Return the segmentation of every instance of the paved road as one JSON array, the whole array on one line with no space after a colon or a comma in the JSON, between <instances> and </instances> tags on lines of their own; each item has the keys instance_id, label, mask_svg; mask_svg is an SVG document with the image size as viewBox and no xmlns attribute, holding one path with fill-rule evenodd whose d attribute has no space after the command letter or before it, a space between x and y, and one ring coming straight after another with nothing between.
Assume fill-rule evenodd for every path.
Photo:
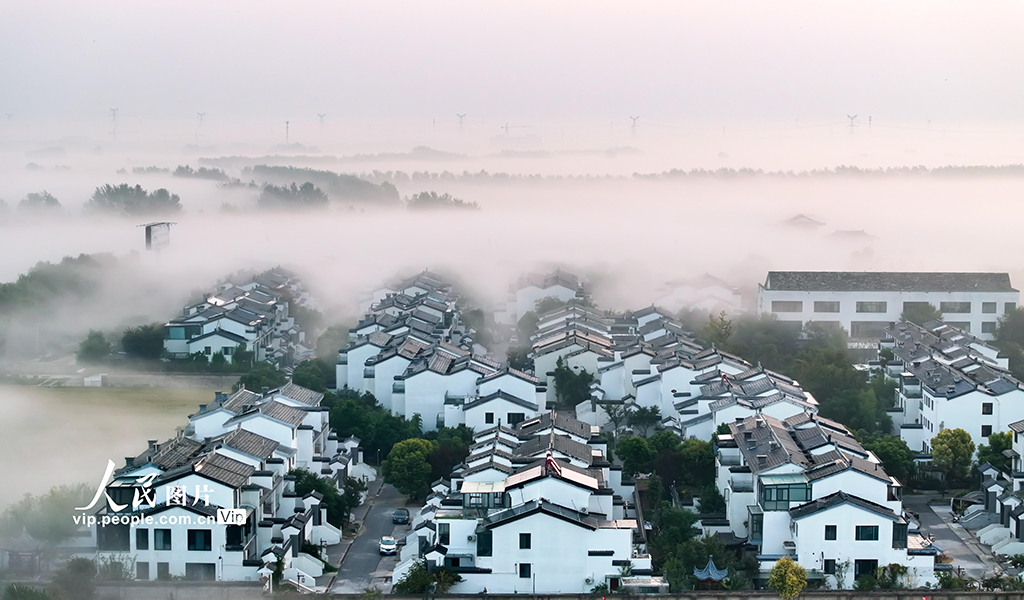
<instances>
[{"instance_id":1,"label":"paved road","mask_svg":"<svg viewBox=\"0 0 1024 600\"><path fill-rule=\"evenodd\" d=\"M340 567L334 584L331 589L331 593L362 593L364 589L375 585L385 591L389 591L389 585L386 581L398 560L394 557L382 557L379 553L379 541L382 536L397 534L395 538L402 538L409 529L406 525L393 525L392 520L392 513L397 508L405 506L406 497L398 493L392 485L384 484L363 521L359 533Z\"/></svg>"},{"instance_id":2,"label":"paved road","mask_svg":"<svg viewBox=\"0 0 1024 600\"><path fill-rule=\"evenodd\" d=\"M982 576L986 571L990 571L994 565L991 557L961 525L951 522L951 512L948 505L938 506L929 506L928 501L934 494L917 495L909 494L903 497L904 506L920 515L922 533L935 536L934 542L948 556L954 559L953 567L962 567L969 576L977 578Z\"/></svg>"}]
</instances>

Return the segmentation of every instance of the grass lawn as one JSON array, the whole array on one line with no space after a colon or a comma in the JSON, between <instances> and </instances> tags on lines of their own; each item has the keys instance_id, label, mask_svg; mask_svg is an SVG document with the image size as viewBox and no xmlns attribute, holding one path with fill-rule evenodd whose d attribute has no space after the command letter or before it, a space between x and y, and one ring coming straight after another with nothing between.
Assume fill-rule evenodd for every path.
<instances>
[{"instance_id":1,"label":"grass lawn","mask_svg":"<svg viewBox=\"0 0 1024 600\"><path fill-rule=\"evenodd\" d=\"M4 458L0 466L6 484L0 487L0 508L28 493L39 494L56 485L84 482L97 486L109 459L118 467L124 466L125 457L141 453L149 439L163 440L175 436L177 429L187 424L189 415L197 410L199 405L212 401L215 390L196 388L111 388L10 386L2 385L0 391L0 454Z\"/></svg>"}]
</instances>

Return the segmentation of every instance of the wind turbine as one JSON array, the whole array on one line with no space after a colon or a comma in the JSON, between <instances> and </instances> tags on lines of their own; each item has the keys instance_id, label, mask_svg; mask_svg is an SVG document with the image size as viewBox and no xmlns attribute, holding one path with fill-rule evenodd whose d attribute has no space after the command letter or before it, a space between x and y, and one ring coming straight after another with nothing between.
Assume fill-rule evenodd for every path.
<instances>
[{"instance_id":1,"label":"wind turbine","mask_svg":"<svg viewBox=\"0 0 1024 600\"><path fill-rule=\"evenodd\" d=\"M639 116L634 117L630 116L629 118L632 120L631 131L633 137L635 137L636 131L638 124Z\"/></svg>"},{"instance_id":2,"label":"wind turbine","mask_svg":"<svg viewBox=\"0 0 1024 600\"><path fill-rule=\"evenodd\" d=\"M195 113L197 114L199 121L199 125L202 126L204 122L205 114L207 113L203 112L201 113L199 112Z\"/></svg>"},{"instance_id":3,"label":"wind turbine","mask_svg":"<svg viewBox=\"0 0 1024 600\"><path fill-rule=\"evenodd\" d=\"M327 115L326 113L320 114L319 112L317 115L319 119L320 129L322 130L324 124L324 120Z\"/></svg>"},{"instance_id":4,"label":"wind turbine","mask_svg":"<svg viewBox=\"0 0 1024 600\"><path fill-rule=\"evenodd\" d=\"M858 116L859 115L846 115L849 120L849 124L848 126L851 134L853 134L855 129L857 126L855 122Z\"/></svg>"},{"instance_id":5,"label":"wind turbine","mask_svg":"<svg viewBox=\"0 0 1024 600\"><path fill-rule=\"evenodd\" d=\"M14 113L6 113L6 115L9 122L12 118Z\"/></svg>"},{"instance_id":6,"label":"wind turbine","mask_svg":"<svg viewBox=\"0 0 1024 600\"><path fill-rule=\"evenodd\" d=\"M466 115L467 114L459 114L457 113L456 115L459 120L459 124L460 130L461 132L463 128L463 120Z\"/></svg>"}]
</instances>

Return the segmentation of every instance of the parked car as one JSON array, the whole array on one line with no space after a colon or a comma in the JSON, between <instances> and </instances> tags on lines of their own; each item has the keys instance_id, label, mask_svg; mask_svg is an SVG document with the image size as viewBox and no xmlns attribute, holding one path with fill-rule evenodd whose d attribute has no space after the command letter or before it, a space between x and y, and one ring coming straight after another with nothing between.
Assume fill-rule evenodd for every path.
<instances>
[{"instance_id":1,"label":"parked car","mask_svg":"<svg viewBox=\"0 0 1024 600\"><path fill-rule=\"evenodd\" d=\"M379 545L379 551L381 555L395 555L397 551L397 542L393 536L385 536L381 538Z\"/></svg>"},{"instance_id":2,"label":"parked car","mask_svg":"<svg viewBox=\"0 0 1024 600\"><path fill-rule=\"evenodd\" d=\"M399 508L394 511L393 516L393 524L408 524L410 519L410 514L408 510L404 508Z\"/></svg>"}]
</instances>

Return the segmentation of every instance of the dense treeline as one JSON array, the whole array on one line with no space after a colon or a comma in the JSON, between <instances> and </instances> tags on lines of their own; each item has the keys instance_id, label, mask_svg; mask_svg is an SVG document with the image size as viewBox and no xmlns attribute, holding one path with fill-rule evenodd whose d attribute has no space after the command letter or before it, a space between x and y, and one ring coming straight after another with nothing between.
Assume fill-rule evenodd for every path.
<instances>
[{"instance_id":1,"label":"dense treeline","mask_svg":"<svg viewBox=\"0 0 1024 600\"><path fill-rule=\"evenodd\" d=\"M398 205L399 199L398 190L390 183L375 184L352 175L339 174L330 171L286 166L257 165L252 167L247 167L242 171L244 179L250 177L270 183L290 185L296 182L308 182L322 190L335 201L370 201L382 204Z\"/></svg>"}]
</instances>

